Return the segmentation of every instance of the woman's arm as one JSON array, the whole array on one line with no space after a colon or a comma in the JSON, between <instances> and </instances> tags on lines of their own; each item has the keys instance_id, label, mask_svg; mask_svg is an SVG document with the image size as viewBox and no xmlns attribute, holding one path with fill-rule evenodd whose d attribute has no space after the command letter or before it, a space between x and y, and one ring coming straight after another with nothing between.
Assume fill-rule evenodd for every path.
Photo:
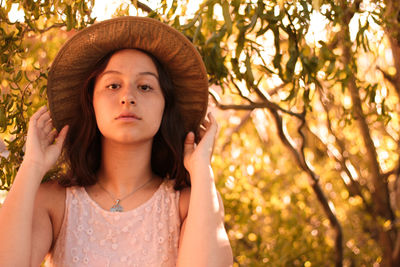
<instances>
[{"instance_id":1,"label":"woman's arm","mask_svg":"<svg viewBox=\"0 0 400 267\"><path fill-rule=\"evenodd\" d=\"M3 205L0 209L0 258L1 266L31 266L32 237L34 206L36 194L39 187L40 181L43 176L41 172L37 170L35 165L27 163L23 163L19 170L14 183ZM43 241L48 241L48 234L52 232L50 226L49 231L44 231ZM43 221L50 217L45 214L39 218ZM44 246L49 248L48 244L41 244L40 247Z\"/></svg>"},{"instance_id":2,"label":"woman's arm","mask_svg":"<svg viewBox=\"0 0 400 267\"><path fill-rule=\"evenodd\" d=\"M219 197L215 186L213 172L211 168L210 162L217 126L215 119L209 114L209 121L204 123L205 129L200 142L196 147L194 144L194 137L193 133L189 133L185 143L185 166L189 173L192 185L190 195L189 206L187 216L182 225L177 266L219 266L231 266L233 259L232 252L224 225L223 218L223 204Z\"/></svg>"},{"instance_id":3,"label":"woman's arm","mask_svg":"<svg viewBox=\"0 0 400 267\"><path fill-rule=\"evenodd\" d=\"M32 258L31 256L32 252L33 232L35 232L34 236L38 238L35 242L35 249L48 249L51 244L52 229L49 215L36 200L36 196L43 176L55 163L61 151L62 144L65 138L67 129L65 128L61 131L58 140L54 142L56 135L51 123L49 114L44 107L32 116L30 120L26 145L26 153L24 159L16 176L12 187L3 205L0 209L0 258L1 266L19 266L23 267L31 265ZM43 226L47 228L38 231ZM34 213L36 214L34 223ZM38 259L35 260L37 265Z\"/></svg>"}]
</instances>

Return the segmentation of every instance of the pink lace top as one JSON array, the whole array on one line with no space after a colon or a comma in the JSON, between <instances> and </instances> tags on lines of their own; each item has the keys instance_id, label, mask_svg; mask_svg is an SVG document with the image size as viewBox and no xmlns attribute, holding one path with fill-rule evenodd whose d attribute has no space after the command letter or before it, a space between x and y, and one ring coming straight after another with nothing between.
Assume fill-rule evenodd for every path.
<instances>
[{"instance_id":1,"label":"pink lace top","mask_svg":"<svg viewBox=\"0 0 400 267\"><path fill-rule=\"evenodd\" d=\"M94 266L98 267L125 266L176 266L180 228L179 205L179 191L174 190L171 182L165 180L150 199L140 206L132 210L114 213L103 209L91 199L83 187L71 187L66 189L66 205L64 218L58 238L53 249L50 253L45 266L66 266L70 267L77 266Z\"/></svg>"}]
</instances>

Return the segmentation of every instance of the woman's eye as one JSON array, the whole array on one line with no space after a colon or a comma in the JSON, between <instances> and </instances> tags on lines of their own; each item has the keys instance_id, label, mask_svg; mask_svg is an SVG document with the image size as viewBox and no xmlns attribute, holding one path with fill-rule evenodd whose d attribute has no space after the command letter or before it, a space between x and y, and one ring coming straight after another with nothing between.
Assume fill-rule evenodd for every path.
<instances>
[{"instance_id":1,"label":"woman's eye","mask_svg":"<svg viewBox=\"0 0 400 267\"><path fill-rule=\"evenodd\" d=\"M152 89L153 88L149 85L140 85L139 88L143 91L148 91Z\"/></svg>"},{"instance_id":2,"label":"woman's eye","mask_svg":"<svg viewBox=\"0 0 400 267\"><path fill-rule=\"evenodd\" d=\"M118 84L114 83L107 86L108 89L116 90L114 89L119 89L121 86Z\"/></svg>"}]
</instances>

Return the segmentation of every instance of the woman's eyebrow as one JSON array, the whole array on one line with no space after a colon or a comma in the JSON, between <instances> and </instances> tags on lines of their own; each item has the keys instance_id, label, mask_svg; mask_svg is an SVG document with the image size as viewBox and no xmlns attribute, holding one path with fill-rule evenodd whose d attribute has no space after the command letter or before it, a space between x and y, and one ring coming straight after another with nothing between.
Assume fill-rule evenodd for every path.
<instances>
[{"instance_id":1,"label":"woman's eyebrow","mask_svg":"<svg viewBox=\"0 0 400 267\"><path fill-rule=\"evenodd\" d=\"M121 75L122 73L118 71L114 70L108 70L104 72L103 72L99 75L97 79L99 79L105 75L108 74L117 74Z\"/></svg>"},{"instance_id":2,"label":"woman's eyebrow","mask_svg":"<svg viewBox=\"0 0 400 267\"><path fill-rule=\"evenodd\" d=\"M118 71L114 70L108 70L106 71L101 73L98 77L98 79L99 79L105 75L110 74L116 74L121 75L122 73ZM137 76L141 76L150 75L154 77L158 80L159 79L158 75L153 72L147 71L149 72L141 72L137 74Z\"/></svg>"},{"instance_id":3,"label":"woman's eyebrow","mask_svg":"<svg viewBox=\"0 0 400 267\"><path fill-rule=\"evenodd\" d=\"M149 75L153 76L158 80L159 79L158 75L152 72L141 72L137 75L140 76L145 75Z\"/></svg>"}]
</instances>

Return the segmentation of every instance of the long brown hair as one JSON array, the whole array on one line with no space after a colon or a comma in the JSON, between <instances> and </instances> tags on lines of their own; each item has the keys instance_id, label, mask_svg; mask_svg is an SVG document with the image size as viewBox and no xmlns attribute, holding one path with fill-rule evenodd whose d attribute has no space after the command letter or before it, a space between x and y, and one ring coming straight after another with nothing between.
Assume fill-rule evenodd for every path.
<instances>
[{"instance_id":1,"label":"long brown hair","mask_svg":"<svg viewBox=\"0 0 400 267\"><path fill-rule=\"evenodd\" d=\"M112 55L118 51L113 51L104 57L96 64L83 85L80 96L80 108L77 110L65 141L63 154L67 167L67 172L60 181L60 185L69 186L75 185L84 186L92 185L96 183L98 179L95 173L99 170L101 162L101 134L97 126L93 105L93 92L96 79L105 69ZM151 162L152 171L159 176L168 179L175 179L175 189L177 190L190 185L189 175L183 164L183 156L184 140L186 133L183 127L182 119L175 98L173 83L167 71L161 63L152 55L145 51L140 50L151 58L157 68L160 84L165 101L165 105L162 119L160 127L153 139Z\"/></svg>"}]
</instances>

